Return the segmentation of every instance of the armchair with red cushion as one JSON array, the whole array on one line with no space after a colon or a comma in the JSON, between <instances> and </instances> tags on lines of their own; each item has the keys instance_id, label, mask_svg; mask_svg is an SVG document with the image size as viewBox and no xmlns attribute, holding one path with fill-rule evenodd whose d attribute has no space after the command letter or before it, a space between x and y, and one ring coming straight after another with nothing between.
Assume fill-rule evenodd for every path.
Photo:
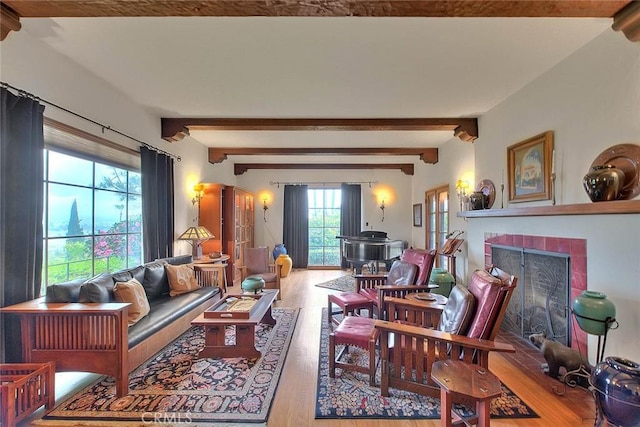
<instances>
[{"instance_id":1,"label":"armchair with red cushion","mask_svg":"<svg viewBox=\"0 0 640 427\"><path fill-rule=\"evenodd\" d=\"M356 276L356 292L370 299L378 311L378 318L386 320L387 316L383 309L384 305L384 299L388 297L404 298L410 292L428 292L428 281L435 261L436 251L410 248L404 251L399 261L395 261L387 274L362 274Z\"/></svg>"}]
</instances>

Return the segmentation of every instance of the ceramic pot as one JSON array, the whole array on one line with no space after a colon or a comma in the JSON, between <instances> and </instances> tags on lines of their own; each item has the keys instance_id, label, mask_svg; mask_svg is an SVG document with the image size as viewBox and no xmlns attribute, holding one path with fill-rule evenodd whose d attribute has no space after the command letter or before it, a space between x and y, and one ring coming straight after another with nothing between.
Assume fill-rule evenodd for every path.
<instances>
[{"instance_id":1,"label":"ceramic pot","mask_svg":"<svg viewBox=\"0 0 640 427\"><path fill-rule=\"evenodd\" d=\"M263 278L256 276L250 276L241 282L241 286L242 290L247 293L252 292L256 294L260 291L265 287L265 282Z\"/></svg>"},{"instance_id":2,"label":"ceramic pot","mask_svg":"<svg viewBox=\"0 0 640 427\"><path fill-rule=\"evenodd\" d=\"M590 171L583 177L583 185L588 195L593 202L617 200L620 192L624 185L625 175L623 171L611 165L598 165L592 167Z\"/></svg>"},{"instance_id":3,"label":"ceramic pot","mask_svg":"<svg viewBox=\"0 0 640 427\"><path fill-rule=\"evenodd\" d=\"M283 243L276 243L272 252L272 253L274 261L277 260L278 256L283 254L287 254L287 250Z\"/></svg>"},{"instance_id":4,"label":"ceramic pot","mask_svg":"<svg viewBox=\"0 0 640 427\"><path fill-rule=\"evenodd\" d=\"M433 268L429 280L429 284L435 284L439 285L439 288L433 289L431 292L440 294L448 297L450 293L452 288L455 284L455 280L453 276L447 269L443 268Z\"/></svg>"},{"instance_id":5,"label":"ceramic pot","mask_svg":"<svg viewBox=\"0 0 640 427\"><path fill-rule=\"evenodd\" d=\"M292 261L290 257L286 254L282 254L277 257L276 262L275 260L276 265L282 265L281 273L281 277L283 277L283 278L288 276L292 268Z\"/></svg>"},{"instance_id":6,"label":"ceramic pot","mask_svg":"<svg viewBox=\"0 0 640 427\"><path fill-rule=\"evenodd\" d=\"M598 416L600 423L603 416L612 425L625 427L640 426L640 365L630 360L618 357L607 357L595 367L590 377L590 381L598 409Z\"/></svg>"},{"instance_id":7,"label":"ceramic pot","mask_svg":"<svg viewBox=\"0 0 640 427\"><path fill-rule=\"evenodd\" d=\"M597 335L604 335L606 331L606 319L615 319L616 310L614 304L608 299L604 293L585 290L573 301L573 311L577 322L581 329L590 334Z\"/></svg>"},{"instance_id":8,"label":"ceramic pot","mask_svg":"<svg viewBox=\"0 0 640 427\"><path fill-rule=\"evenodd\" d=\"M489 199L487 195L480 191L475 191L469 196L470 210L477 210L488 209Z\"/></svg>"}]
</instances>

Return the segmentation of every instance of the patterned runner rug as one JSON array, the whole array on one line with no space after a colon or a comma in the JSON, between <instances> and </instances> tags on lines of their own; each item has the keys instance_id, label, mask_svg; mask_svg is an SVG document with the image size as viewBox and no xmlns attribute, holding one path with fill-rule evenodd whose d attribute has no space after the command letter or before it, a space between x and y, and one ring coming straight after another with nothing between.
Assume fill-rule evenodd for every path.
<instances>
[{"instance_id":1,"label":"patterned runner rug","mask_svg":"<svg viewBox=\"0 0 640 427\"><path fill-rule=\"evenodd\" d=\"M355 292L355 281L354 277L348 274L335 279L317 284L314 286L349 292Z\"/></svg>"},{"instance_id":2,"label":"patterned runner rug","mask_svg":"<svg viewBox=\"0 0 640 427\"><path fill-rule=\"evenodd\" d=\"M322 312L319 370L318 371L317 396L315 419L349 418L376 419L383 418L440 419L440 400L405 391L390 388L390 397L381 397L379 388L369 386L368 376L354 371L346 371L336 368L336 378L328 378L328 343L329 329L327 325L326 308ZM491 418L538 418L537 414L507 387L503 384L501 397L494 399L491 403ZM362 365L368 365L368 351L351 346L348 355L343 356L344 362L348 359ZM472 414L473 411L458 405L456 409L464 414ZM376 384L380 384L380 367L376 376Z\"/></svg>"},{"instance_id":3,"label":"patterned runner rug","mask_svg":"<svg viewBox=\"0 0 640 427\"><path fill-rule=\"evenodd\" d=\"M273 316L277 322L274 326L260 324L256 329L257 348L262 351L263 356L257 360L242 358L198 359L197 355L204 345L204 331L202 327L193 327L147 362L130 374L130 393L122 398L115 397L115 382L113 378L104 376L57 407L37 423L47 425L90 425L94 421L99 425L105 425L106 420L111 425L143 426L152 424L169 425L184 423L201 426L210 425L239 425L246 422L256 426L266 422L280 377L298 316L298 309L273 308ZM228 331L227 339L231 339L232 331Z\"/></svg>"}]
</instances>

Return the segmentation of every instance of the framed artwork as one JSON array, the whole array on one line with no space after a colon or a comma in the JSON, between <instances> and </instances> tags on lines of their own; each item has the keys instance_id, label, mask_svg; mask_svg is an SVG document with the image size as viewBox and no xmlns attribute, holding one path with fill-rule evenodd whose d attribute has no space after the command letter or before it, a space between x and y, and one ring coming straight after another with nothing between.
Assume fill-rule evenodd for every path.
<instances>
[{"instance_id":1,"label":"framed artwork","mask_svg":"<svg viewBox=\"0 0 640 427\"><path fill-rule=\"evenodd\" d=\"M515 202L546 200L551 199L551 181L553 149L553 131L548 131L507 147L508 169L509 202Z\"/></svg>"},{"instance_id":2,"label":"framed artwork","mask_svg":"<svg viewBox=\"0 0 640 427\"><path fill-rule=\"evenodd\" d=\"M413 205L413 226L416 227L422 227L422 205L423 204L419 203Z\"/></svg>"}]
</instances>

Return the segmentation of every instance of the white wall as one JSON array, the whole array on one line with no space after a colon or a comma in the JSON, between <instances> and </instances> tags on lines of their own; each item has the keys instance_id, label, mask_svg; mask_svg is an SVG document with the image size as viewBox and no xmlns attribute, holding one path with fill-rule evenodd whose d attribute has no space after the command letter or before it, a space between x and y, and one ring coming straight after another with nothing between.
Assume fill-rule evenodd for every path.
<instances>
[{"instance_id":1,"label":"white wall","mask_svg":"<svg viewBox=\"0 0 640 427\"><path fill-rule=\"evenodd\" d=\"M627 41L621 34L608 30L545 74L480 118L480 136L475 144L475 180L490 179L497 185L507 164L506 146L548 130L555 131L557 186L557 204L590 203L582 185L582 178L600 152L613 145L624 143L640 144L640 44ZM640 226L640 214L592 215L561 217L541 217L468 219L469 270L477 268L484 264L483 241L485 232L510 233L587 239L588 289L605 292L617 307L617 318L621 326L609 334L606 353L640 361ZM549 205L550 201L510 204L513 207ZM589 345L592 354L595 346L593 336Z\"/></svg>"}]
</instances>

